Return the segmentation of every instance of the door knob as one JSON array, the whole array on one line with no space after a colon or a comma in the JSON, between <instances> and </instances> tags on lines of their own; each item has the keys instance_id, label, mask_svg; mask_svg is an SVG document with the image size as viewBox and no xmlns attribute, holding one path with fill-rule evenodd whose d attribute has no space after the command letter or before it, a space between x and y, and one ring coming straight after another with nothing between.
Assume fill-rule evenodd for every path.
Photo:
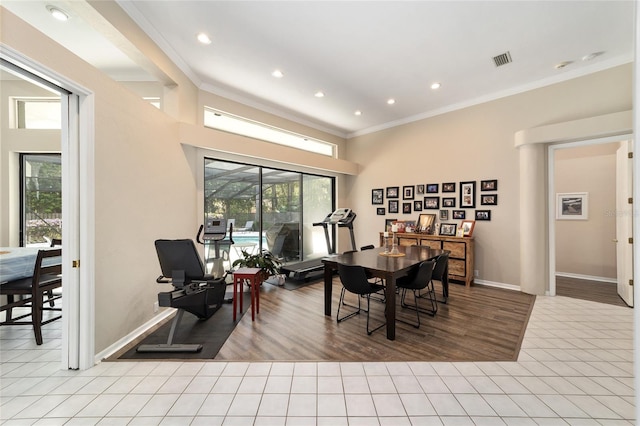
<instances>
[{"instance_id":1,"label":"door knob","mask_svg":"<svg viewBox=\"0 0 640 426\"><path fill-rule=\"evenodd\" d=\"M617 243L618 241L618 239L613 239L612 241Z\"/></svg>"}]
</instances>

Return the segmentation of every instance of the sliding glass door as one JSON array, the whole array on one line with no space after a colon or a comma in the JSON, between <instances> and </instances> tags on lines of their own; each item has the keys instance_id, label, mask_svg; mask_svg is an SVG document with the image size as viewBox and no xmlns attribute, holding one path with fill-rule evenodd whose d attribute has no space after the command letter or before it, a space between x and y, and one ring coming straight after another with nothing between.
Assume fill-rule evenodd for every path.
<instances>
[{"instance_id":1,"label":"sliding glass door","mask_svg":"<svg viewBox=\"0 0 640 426\"><path fill-rule=\"evenodd\" d=\"M231 262L240 255L243 250L252 252L264 249L271 251L286 264L324 256L328 253L322 227L313 227L313 223L321 221L334 210L334 178L297 172L205 158L204 171L204 219L223 218L234 223L233 244L229 252Z\"/></svg>"}]
</instances>

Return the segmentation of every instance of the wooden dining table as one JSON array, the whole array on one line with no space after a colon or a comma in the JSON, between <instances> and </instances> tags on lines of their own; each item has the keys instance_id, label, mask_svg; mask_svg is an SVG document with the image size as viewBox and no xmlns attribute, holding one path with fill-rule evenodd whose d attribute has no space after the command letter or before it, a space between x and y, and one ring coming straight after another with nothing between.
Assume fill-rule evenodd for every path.
<instances>
[{"instance_id":1,"label":"wooden dining table","mask_svg":"<svg viewBox=\"0 0 640 426\"><path fill-rule=\"evenodd\" d=\"M361 266L373 277L385 279L385 312L387 337L390 341L395 339L396 297L396 282L398 278L406 276L423 261L433 260L445 252L440 249L433 249L427 246L398 246L399 254L395 256L384 254L384 248L379 248L328 256L322 259L324 266L324 292L325 296L324 305L325 315L331 316L332 304L333 274L338 268L338 264L354 265ZM448 289L448 270L443 275L443 287Z\"/></svg>"}]
</instances>

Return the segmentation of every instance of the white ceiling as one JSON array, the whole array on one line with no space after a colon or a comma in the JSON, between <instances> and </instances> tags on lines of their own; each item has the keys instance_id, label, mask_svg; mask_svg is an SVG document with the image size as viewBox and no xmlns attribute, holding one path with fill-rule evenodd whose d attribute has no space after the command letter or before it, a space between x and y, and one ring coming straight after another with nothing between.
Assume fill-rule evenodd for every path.
<instances>
[{"instance_id":1,"label":"white ceiling","mask_svg":"<svg viewBox=\"0 0 640 426\"><path fill-rule=\"evenodd\" d=\"M387 127L591 73L633 61L634 1L209 1L130 1L118 0L119 4L188 76L201 88L340 135L352 135ZM73 14L80 1L3 1L2 5L94 65L120 80L149 78L135 62L114 46L100 26L85 22L87 12ZM73 16L65 24L55 21L46 13L45 4L59 5ZM512 63L497 68L492 57L509 51ZM206 46L195 41L198 32L206 32L214 42ZM270 75L276 68L285 74L280 80ZM560 70L554 67L563 60L573 62ZM602 54L589 61L581 58L595 52ZM434 81L443 86L436 91L429 88ZM313 96L319 89L326 94L323 99ZM397 100L393 106L386 103L389 97Z\"/></svg>"}]
</instances>

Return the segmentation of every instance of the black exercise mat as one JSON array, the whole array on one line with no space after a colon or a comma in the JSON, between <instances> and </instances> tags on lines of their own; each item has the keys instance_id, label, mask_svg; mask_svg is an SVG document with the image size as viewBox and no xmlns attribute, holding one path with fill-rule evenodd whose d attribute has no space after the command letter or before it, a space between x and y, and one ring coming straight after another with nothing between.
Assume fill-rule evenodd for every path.
<instances>
[{"instance_id":1,"label":"black exercise mat","mask_svg":"<svg viewBox=\"0 0 640 426\"><path fill-rule=\"evenodd\" d=\"M166 344L173 318L164 324L157 330L121 355L117 359L137 360L150 359L158 360L167 359L213 359L217 354L240 320L250 307L251 303L250 291L245 291L243 295L243 312L238 314L236 322L233 321L233 303L224 303L218 311L209 319L202 321L192 314L185 312L179 325L174 335L173 344L203 344L202 350L196 353L174 352L150 352L140 353L136 352L136 348L141 345L147 345ZM227 293L226 298L231 298L233 294Z\"/></svg>"}]
</instances>

